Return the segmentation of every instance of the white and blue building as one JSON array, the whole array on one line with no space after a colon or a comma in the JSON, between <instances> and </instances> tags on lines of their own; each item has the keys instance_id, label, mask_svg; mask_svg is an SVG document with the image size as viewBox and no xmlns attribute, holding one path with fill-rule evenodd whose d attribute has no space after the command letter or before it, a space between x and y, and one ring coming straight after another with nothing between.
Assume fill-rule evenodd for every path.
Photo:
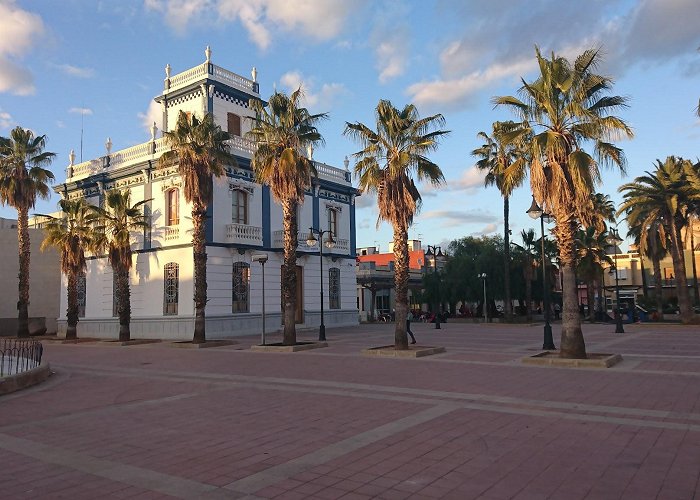
<instances>
[{"instance_id":1,"label":"white and blue building","mask_svg":"<svg viewBox=\"0 0 700 500\"><path fill-rule=\"evenodd\" d=\"M251 100L260 98L256 69L250 80L211 63L211 51L207 48L205 62L173 76L168 64L162 93L154 99L162 108L162 131L174 128L179 111L201 116L212 112L217 124L232 135L231 148L239 164L227 167L225 177L215 180L213 197L206 226L208 301L206 308L207 338L219 338L260 332L262 327L263 293L262 266L252 259L253 254L268 254L264 275L266 326L268 331L279 330L281 323L281 295L280 290L283 241L282 209L272 198L269 188L256 182L250 166L255 145L244 137L252 125ZM85 198L94 205L103 205L106 191L113 189L130 189L132 203L151 198L144 207L151 223L148 229L134 236L134 260L130 277L132 314L131 333L133 338L190 339L194 328L193 269L191 208L184 199L181 180L175 168L159 169L158 158L168 149L155 123L149 141L123 150L111 152L111 139L107 142L105 156L77 164L71 151L65 182L54 189L65 198ZM346 159L344 169L314 161L318 174L299 209L297 319L298 327L317 327L320 323L322 286L326 326L357 325L355 246L355 198L359 193L352 183ZM86 274L80 279L80 311L79 336L105 338L117 338L118 322L113 285L113 273L105 257L91 256ZM322 266L318 247L308 247L306 241L310 227L334 232L335 247L324 248ZM66 332L66 281L63 277L58 333Z\"/></svg>"}]
</instances>

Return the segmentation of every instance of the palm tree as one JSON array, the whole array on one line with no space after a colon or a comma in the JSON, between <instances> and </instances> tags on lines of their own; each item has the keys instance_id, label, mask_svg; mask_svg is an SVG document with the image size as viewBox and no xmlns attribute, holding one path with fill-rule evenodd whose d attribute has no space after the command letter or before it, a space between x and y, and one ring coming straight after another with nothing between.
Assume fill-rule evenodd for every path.
<instances>
[{"instance_id":1,"label":"palm tree","mask_svg":"<svg viewBox=\"0 0 700 500\"><path fill-rule=\"evenodd\" d=\"M164 133L165 142L171 149L163 154L159 159L158 165L162 168L176 165L183 183L185 200L192 205L191 213L193 226L192 239L194 266L194 293L195 319L193 343L206 343L205 322L205 309L207 301L207 283L206 278L207 260L205 236L206 211L212 199L214 177L218 178L225 174L225 165L237 165L235 158L230 152L229 134L216 125L212 114L207 114L200 120L194 114L190 115L180 111L175 130Z\"/></svg>"},{"instance_id":2,"label":"palm tree","mask_svg":"<svg viewBox=\"0 0 700 500\"><path fill-rule=\"evenodd\" d=\"M547 60L536 47L536 53L540 74L534 82L524 82L519 90L522 100L512 96L496 97L493 103L513 109L522 121L502 133L503 141L516 144L526 137L533 137L527 143L528 155L531 159L529 171L533 196L542 209L553 215L556 223L554 231L558 244L563 277L563 313L560 356L564 358L586 358L586 352L578 307L575 272L576 258L575 236L581 223L590 224L590 196L600 178L600 165L617 166L624 172L625 161L624 152L609 141L618 136L632 137L632 132L624 121L609 113L626 106L627 98L607 95L612 86L612 80L594 72L599 60L599 51L586 50L572 62L554 54ZM582 149L583 144L593 142L595 158Z\"/></svg>"},{"instance_id":3,"label":"palm tree","mask_svg":"<svg viewBox=\"0 0 700 500\"><path fill-rule=\"evenodd\" d=\"M361 123L346 123L345 134L358 142L363 149L353 155L357 160L354 170L359 179L359 186L362 191L377 193L378 225L383 219L393 226L393 249L395 261L395 350L408 350L408 341L406 333L406 316L408 308L407 288L408 282L408 229L421 205L421 198L413 177L436 186L445 180L440 167L428 159L427 154L437 149L439 139L449 132L437 129L446 122L441 114L420 118L416 106L409 104L399 111L389 100L380 100L376 108L376 131Z\"/></svg>"},{"instance_id":4,"label":"palm tree","mask_svg":"<svg viewBox=\"0 0 700 500\"><path fill-rule=\"evenodd\" d=\"M606 230L600 232L592 225L585 229L579 230L577 237L578 257L578 275L585 281L587 290L587 299L589 319L592 323L595 319L594 310L594 293L595 291L594 282L599 281L604 268L603 264L613 265L613 261L606 252L606 249L609 245L607 241L608 234Z\"/></svg>"},{"instance_id":5,"label":"palm tree","mask_svg":"<svg viewBox=\"0 0 700 500\"><path fill-rule=\"evenodd\" d=\"M18 288L19 296L17 304L18 312L18 337L29 337L28 311L29 299L30 241L28 227L28 211L35 206L37 196L47 200L50 195L49 183L54 179L53 173L45 168L50 164L55 154L44 151L46 143L46 135L37 136L30 130L18 126L10 132L10 138L0 137L0 204L13 206L18 212L19 284Z\"/></svg>"},{"instance_id":6,"label":"palm tree","mask_svg":"<svg viewBox=\"0 0 700 500\"><path fill-rule=\"evenodd\" d=\"M505 313L508 320L512 320L512 306L510 280L510 260L509 199L514 189L522 185L524 180L526 160L523 152L513 144L507 144L499 140L500 122L494 122L492 137L482 131L478 133L478 137L484 140L484 144L472 151L471 155L479 158L476 164L477 168L487 172L485 179L485 186L496 186L503 198L504 226L504 265L505 269L504 280L505 302ZM507 123L507 127L512 128L513 123Z\"/></svg>"},{"instance_id":7,"label":"palm tree","mask_svg":"<svg viewBox=\"0 0 700 500\"><path fill-rule=\"evenodd\" d=\"M635 178L633 182L622 185L618 190L625 195L617 214L626 213L629 226L641 226L641 240L646 240L649 230L657 230L662 242L668 237L676 282L681 319L685 323L691 322L693 315L687 283L681 231L687 222L686 214L692 191L684 170L690 162L670 155L664 162L656 159L656 170Z\"/></svg>"},{"instance_id":8,"label":"palm tree","mask_svg":"<svg viewBox=\"0 0 700 500\"><path fill-rule=\"evenodd\" d=\"M528 323L532 321L532 284L534 273L533 251L535 251L536 242L537 240L534 229L530 228L531 229L521 231L521 237L523 245L513 244L522 251L525 257L523 272L526 288L526 309L527 321Z\"/></svg>"},{"instance_id":9,"label":"palm tree","mask_svg":"<svg viewBox=\"0 0 700 500\"><path fill-rule=\"evenodd\" d=\"M660 262L668 254L667 250L669 246L668 238L661 237L661 233L667 236L665 231L660 227L661 221L657 220L653 221L650 227L643 231L643 226L638 222L632 226L628 218L629 231L628 236L632 236L639 249L640 255L651 259L654 277L654 292L658 319L663 320L663 311L662 278ZM648 218L645 216L641 216L636 219L642 221Z\"/></svg>"},{"instance_id":10,"label":"palm tree","mask_svg":"<svg viewBox=\"0 0 700 500\"><path fill-rule=\"evenodd\" d=\"M142 211L142 206L150 200L143 200L130 206L130 190L120 191L115 189L107 192L105 200L107 209L92 207L99 219L98 235L95 242L95 247L100 250L107 250L108 260L113 270L113 276L119 322L119 341L125 342L130 340L130 321L131 317L130 296L130 283L129 276L133 263L131 246L132 242L132 234L136 231L141 231L149 225Z\"/></svg>"},{"instance_id":11,"label":"palm tree","mask_svg":"<svg viewBox=\"0 0 700 500\"><path fill-rule=\"evenodd\" d=\"M324 140L317 128L319 121L326 118L326 114L310 114L306 108L299 106L304 92L300 88L288 95L277 91L271 96L267 108L262 101L253 101L251 106L256 114L253 129L246 135L256 142L256 149L252 161L252 168L259 183L268 185L274 199L281 204L283 215L284 243L284 263L281 281L284 325L283 344L288 346L296 344L296 255L298 243L298 229L297 210L303 203L306 190L310 188L312 177L318 177L313 161L302 154L307 148L323 144Z\"/></svg>"},{"instance_id":12,"label":"palm tree","mask_svg":"<svg viewBox=\"0 0 700 500\"><path fill-rule=\"evenodd\" d=\"M49 219L45 226L46 235L41 245L42 250L53 246L61 252L61 269L67 278L67 295L68 303L66 340L77 339L77 326L79 314L78 293L78 276L86 271L85 252L92 249L97 235L95 228L95 213L92 206L88 204L84 198L80 198L73 201L63 199L58 202L62 212L62 218L43 215Z\"/></svg>"},{"instance_id":13,"label":"palm tree","mask_svg":"<svg viewBox=\"0 0 700 500\"><path fill-rule=\"evenodd\" d=\"M608 223L615 222L615 206L609 195L597 192L591 194L591 201L592 207L589 227L593 227L595 232L599 234L608 230Z\"/></svg>"}]
</instances>

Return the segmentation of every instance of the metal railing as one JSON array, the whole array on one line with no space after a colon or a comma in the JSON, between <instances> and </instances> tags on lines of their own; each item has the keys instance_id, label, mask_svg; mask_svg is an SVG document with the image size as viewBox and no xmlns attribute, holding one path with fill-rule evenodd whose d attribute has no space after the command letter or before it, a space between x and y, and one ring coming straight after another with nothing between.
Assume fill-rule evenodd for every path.
<instances>
[{"instance_id":1,"label":"metal railing","mask_svg":"<svg viewBox=\"0 0 700 500\"><path fill-rule=\"evenodd\" d=\"M43 348L41 342L34 340L2 339L0 342L0 377L4 377L18 374L32 369L38 367L41 363Z\"/></svg>"}]
</instances>

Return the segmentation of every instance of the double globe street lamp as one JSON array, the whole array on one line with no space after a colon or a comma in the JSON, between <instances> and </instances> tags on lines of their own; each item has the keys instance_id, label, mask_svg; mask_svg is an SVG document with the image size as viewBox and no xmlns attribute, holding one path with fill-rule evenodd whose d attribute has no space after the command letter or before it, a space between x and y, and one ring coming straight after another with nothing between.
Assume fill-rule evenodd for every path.
<instances>
[{"instance_id":1,"label":"double globe street lamp","mask_svg":"<svg viewBox=\"0 0 700 500\"><path fill-rule=\"evenodd\" d=\"M543 349L546 350L556 350L553 340L552 331L549 315L549 292L548 287L545 254L544 221L550 222L551 218L537 203L533 195L531 207L525 212L533 219L540 218L541 226L541 248L543 283L544 321L545 319Z\"/></svg>"},{"instance_id":2,"label":"double globe street lamp","mask_svg":"<svg viewBox=\"0 0 700 500\"><path fill-rule=\"evenodd\" d=\"M617 256L618 254L618 247L623 241L619 234L617 227L610 231L608 238L608 243L614 247L615 263L614 267L615 279L615 289L616 301L615 316L616 326L615 333L624 333L622 318L620 312L620 300L619 285L618 262Z\"/></svg>"},{"instance_id":3,"label":"double globe street lamp","mask_svg":"<svg viewBox=\"0 0 700 500\"><path fill-rule=\"evenodd\" d=\"M440 283L438 275L438 271L437 262L438 257L444 257L440 246L428 245L428 249L426 253L426 257L433 257L436 296L435 329L441 329L440 322L440 303Z\"/></svg>"},{"instance_id":4,"label":"double globe street lamp","mask_svg":"<svg viewBox=\"0 0 700 500\"><path fill-rule=\"evenodd\" d=\"M488 318L487 311L488 311L487 304L487 293L486 289L487 275L484 271L484 273L477 274L477 278L482 279L483 281L483 293L484 297L483 304L484 324L488 322Z\"/></svg>"},{"instance_id":5,"label":"double globe street lamp","mask_svg":"<svg viewBox=\"0 0 700 500\"><path fill-rule=\"evenodd\" d=\"M335 241L333 238L333 232L330 230L316 230L312 228L309 228L309 233L306 242L309 247L313 247L319 242L320 268L320 314L319 341L326 341L324 318L324 304L323 281L323 247L324 245L331 250L335 245ZM323 242L323 235L328 233L328 238Z\"/></svg>"}]
</instances>

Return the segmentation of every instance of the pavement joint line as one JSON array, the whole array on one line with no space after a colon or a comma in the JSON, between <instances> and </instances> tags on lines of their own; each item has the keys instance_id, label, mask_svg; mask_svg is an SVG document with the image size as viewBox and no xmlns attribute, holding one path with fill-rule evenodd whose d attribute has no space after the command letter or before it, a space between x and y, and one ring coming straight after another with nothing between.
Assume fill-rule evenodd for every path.
<instances>
[{"instance_id":1,"label":"pavement joint line","mask_svg":"<svg viewBox=\"0 0 700 500\"><path fill-rule=\"evenodd\" d=\"M213 493L220 488L216 486L196 481L104 459L98 458L85 454L0 433L0 448L18 454L36 459L40 461L74 469L79 471L111 480L184 499L198 498L204 494ZM239 493L238 497L245 494L233 490L226 496L216 495L222 498L231 498L231 494Z\"/></svg>"},{"instance_id":2,"label":"pavement joint line","mask_svg":"<svg viewBox=\"0 0 700 500\"><path fill-rule=\"evenodd\" d=\"M192 378L213 379L222 382L230 381L233 385L255 387L262 389L300 392L384 400L389 400L431 405L453 402L460 405L464 408L503 413L511 413L535 416L549 416L578 420L616 423L622 425L679 429L700 432L700 425L671 422L657 422L624 416L617 417L576 413L572 414L554 410L566 410L576 412L594 412L607 414L682 420L700 420L700 414L618 407L577 403L543 401L502 396L492 396L480 394L467 394L441 391L325 381L312 381L296 379L282 379L271 377L258 377L227 375L213 375L191 374L187 376L179 372L173 378L192 381ZM134 375L115 373L122 376L133 376L149 374L140 369L130 369L140 373ZM544 409L522 408L524 405ZM161 372L161 377L168 377L167 372ZM512 409L503 405L513 405Z\"/></svg>"},{"instance_id":3,"label":"pavement joint line","mask_svg":"<svg viewBox=\"0 0 700 500\"><path fill-rule=\"evenodd\" d=\"M408 429L460 409L459 405L449 404L440 404L377 427L283 463L223 486L227 489L231 488L238 492L253 493L286 479L293 477L306 470L325 463Z\"/></svg>"}]
</instances>

